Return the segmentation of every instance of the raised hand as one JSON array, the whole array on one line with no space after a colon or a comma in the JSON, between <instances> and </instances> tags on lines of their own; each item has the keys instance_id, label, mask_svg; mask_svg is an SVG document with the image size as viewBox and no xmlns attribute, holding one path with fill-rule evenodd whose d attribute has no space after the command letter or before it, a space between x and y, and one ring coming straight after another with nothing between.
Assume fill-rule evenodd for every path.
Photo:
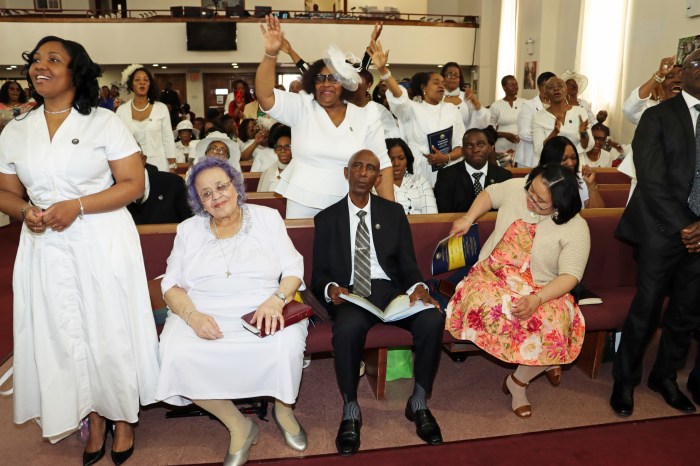
<instances>
[{"instance_id":1,"label":"raised hand","mask_svg":"<svg viewBox=\"0 0 700 466\"><path fill-rule=\"evenodd\" d=\"M380 41L371 40L368 50L372 58L372 61L375 65L378 70L385 68L388 61L389 50L384 52Z\"/></svg>"},{"instance_id":2,"label":"raised hand","mask_svg":"<svg viewBox=\"0 0 700 466\"><path fill-rule=\"evenodd\" d=\"M665 77L672 69L674 65L676 60L676 55L664 58L660 62L658 72L661 77Z\"/></svg>"},{"instance_id":3,"label":"raised hand","mask_svg":"<svg viewBox=\"0 0 700 466\"><path fill-rule=\"evenodd\" d=\"M583 133L583 132L587 131L588 127L588 120L583 120L581 116L579 114L579 133Z\"/></svg>"},{"instance_id":4,"label":"raised hand","mask_svg":"<svg viewBox=\"0 0 700 466\"><path fill-rule=\"evenodd\" d=\"M383 28L383 22L377 22L379 23L375 23L373 31L371 34L371 41L376 41L378 40Z\"/></svg>"},{"instance_id":5,"label":"raised hand","mask_svg":"<svg viewBox=\"0 0 700 466\"><path fill-rule=\"evenodd\" d=\"M276 55L282 47L284 39L284 35L281 29L279 19L271 15L265 17L265 24L261 23L260 27L263 37L263 43L266 55Z\"/></svg>"}]
</instances>

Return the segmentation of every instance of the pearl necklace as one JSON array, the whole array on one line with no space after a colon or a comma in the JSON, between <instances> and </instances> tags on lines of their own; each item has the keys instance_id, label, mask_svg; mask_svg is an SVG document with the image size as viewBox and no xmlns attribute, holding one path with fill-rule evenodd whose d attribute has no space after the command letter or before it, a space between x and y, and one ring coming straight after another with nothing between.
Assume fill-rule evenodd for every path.
<instances>
[{"instance_id":1,"label":"pearl necklace","mask_svg":"<svg viewBox=\"0 0 700 466\"><path fill-rule=\"evenodd\" d=\"M58 111L50 111L45 108L44 107L44 112L47 114L54 115L66 113L72 109L72 107L71 107L66 108L66 109Z\"/></svg>"},{"instance_id":2,"label":"pearl necklace","mask_svg":"<svg viewBox=\"0 0 700 466\"><path fill-rule=\"evenodd\" d=\"M133 99L132 98L131 104L132 108L137 111L140 112L142 112L148 109L148 107L152 104L149 102L147 102L146 106L142 108L137 108Z\"/></svg>"}]
</instances>

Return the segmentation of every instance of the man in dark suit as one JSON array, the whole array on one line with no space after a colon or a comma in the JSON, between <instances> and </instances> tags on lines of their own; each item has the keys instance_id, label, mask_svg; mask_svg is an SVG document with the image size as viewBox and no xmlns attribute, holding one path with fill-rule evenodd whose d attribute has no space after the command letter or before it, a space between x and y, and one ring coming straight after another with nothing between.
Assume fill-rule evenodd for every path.
<instances>
[{"instance_id":1,"label":"man in dark suit","mask_svg":"<svg viewBox=\"0 0 700 466\"><path fill-rule=\"evenodd\" d=\"M700 129L697 124L700 107L700 49L685 59L680 75L684 92L645 111L641 118L632 143L638 183L617 227L617 235L634 243L638 264L636 293L623 329L621 342L615 358L613 370L614 385L610 405L617 414L628 417L634 409L633 390L641 381L643 352L648 341L658 327L664 295L669 294L669 305L665 312L657 357L648 380L649 388L660 393L669 405L684 412L695 412L695 405L680 391L676 380L677 370L681 368L688 351L692 333L700 324ZM700 395L700 380L691 376L687 385L693 395Z\"/></svg>"},{"instance_id":2,"label":"man in dark suit","mask_svg":"<svg viewBox=\"0 0 700 466\"><path fill-rule=\"evenodd\" d=\"M146 156L141 154L146 172L147 190L144 197L133 202L127 206L136 224L147 224L178 223L194 215L187 201L187 194L185 182L179 175L167 172L159 171L157 167L146 163Z\"/></svg>"},{"instance_id":3,"label":"man in dark suit","mask_svg":"<svg viewBox=\"0 0 700 466\"><path fill-rule=\"evenodd\" d=\"M350 292L363 296L382 310L397 296L408 293L412 305L422 305L417 300L437 307L436 302L429 296L416 263L410 227L403 209L400 205L370 194L370 190L381 175L378 157L369 150L362 150L352 156L344 172L349 184L349 195L315 216L315 230L312 283L313 292L326 303L333 321L333 342L337 380L344 401L343 416L336 440L336 447L341 455L348 456L356 453L360 445L361 411L356 399L361 356L368 330L381 321L372 313L339 297ZM438 445L442 443L440 428L427 406L427 397L431 391L440 356L445 316L438 308L430 307L411 316L391 323L412 332L415 345L415 388L407 403L405 414L409 420L415 422L417 435L429 444Z\"/></svg>"},{"instance_id":4,"label":"man in dark suit","mask_svg":"<svg viewBox=\"0 0 700 466\"><path fill-rule=\"evenodd\" d=\"M488 163L488 158L494 148L489 142L486 134L483 129L473 128L466 131L463 137L462 148L462 154L464 158L464 162L457 163L438 171L437 179L434 191L439 213L452 212L467 212L476 197L486 186L504 181L512 177L511 172L495 164Z\"/></svg>"}]
</instances>

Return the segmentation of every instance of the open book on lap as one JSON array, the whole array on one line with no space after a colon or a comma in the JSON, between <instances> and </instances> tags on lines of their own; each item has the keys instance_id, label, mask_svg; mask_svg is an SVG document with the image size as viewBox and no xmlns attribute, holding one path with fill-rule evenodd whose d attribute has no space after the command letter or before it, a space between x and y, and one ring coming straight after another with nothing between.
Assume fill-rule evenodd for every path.
<instances>
[{"instance_id":1,"label":"open book on lap","mask_svg":"<svg viewBox=\"0 0 700 466\"><path fill-rule=\"evenodd\" d=\"M423 310L435 307L431 304L426 304L420 300L416 300L413 306L410 305L410 297L406 294L399 295L390 302L384 310L377 307L367 299L352 293L347 294L341 294L340 298L357 305L370 312L376 316L384 322L391 322L400 320L413 315Z\"/></svg>"}]
</instances>

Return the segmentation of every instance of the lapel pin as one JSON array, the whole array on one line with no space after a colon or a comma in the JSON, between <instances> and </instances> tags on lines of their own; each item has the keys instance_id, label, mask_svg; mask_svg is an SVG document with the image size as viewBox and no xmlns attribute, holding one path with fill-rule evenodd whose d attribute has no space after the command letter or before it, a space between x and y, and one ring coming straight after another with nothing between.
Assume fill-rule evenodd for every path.
<instances>
[{"instance_id":1,"label":"lapel pin","mask_svg":"<svg viewBox=\"0 0 700 466\"><path fill-rule=\"evenodd\" d=\"M73 141L71 141L73 145L77 145L79 143L79 139L75 138L73 139L71 140Z\"/></svg>"},{"instance_id":2,"label":"lapel pin","mask_svg":"<svg viewBox=\"0 0 700 466\"><path fill-rule=\"evenodd\" d=\"M381 225L377 223L376 225L375 223L375 228L376 230L380 230L381 229Z\"/></svg>"},{"instance_id":3,"label":"lapel pin","mask_svg":"<svg viewBox=\"0 0 700 466\"><path fill-rule=\"evenodd\" d=\"M158 196L158 199L162 201L164 198L162 194Z\"/></svg>"}]
</instances>

